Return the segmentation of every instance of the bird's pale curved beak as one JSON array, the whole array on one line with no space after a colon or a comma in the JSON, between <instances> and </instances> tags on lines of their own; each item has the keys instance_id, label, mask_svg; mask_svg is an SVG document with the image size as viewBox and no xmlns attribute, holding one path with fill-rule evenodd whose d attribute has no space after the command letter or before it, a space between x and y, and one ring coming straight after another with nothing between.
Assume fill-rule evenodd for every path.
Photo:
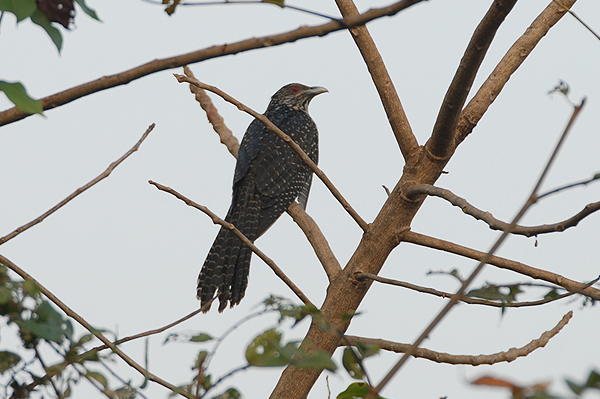
<instances>
[{"instance_id":1,"label":"bird's pale curved beak","mask_svg":"<svg viewBox=\"0 0 600 399\"><path fill-rule=\"evenodd\" d=\"M326 88L318 86L313 86L315 87L310 87L305 93L312 97L316 96L316 95L324 93L329 91Z\"/></svg>"}]
</instances>

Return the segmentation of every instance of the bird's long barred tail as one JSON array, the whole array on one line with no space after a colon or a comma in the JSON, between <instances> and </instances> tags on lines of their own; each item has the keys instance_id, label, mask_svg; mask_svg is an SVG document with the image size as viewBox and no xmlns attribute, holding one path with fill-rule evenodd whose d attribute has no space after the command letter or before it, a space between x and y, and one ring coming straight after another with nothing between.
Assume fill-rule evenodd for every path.
<instances>
[{"instance_id":1,"label":"bird's long barred tail","mask_svg":"<svg viewBox=\"0 0 600 399\"><path fill-rule=\"evenodd\" d=\"M217 291L219 302L219 312L223 312L229 302L231 306L238 304L244 296L248 281L249 268L252 252L230 229L222 227L214 242L202 268L198 279L197 296L203 306L211 300ZM258 223L259 211L258 199L254 192L249 193L242 189L238 197L247 199L238 202L233 201L237 206L229 210L226 220L231 223L249 239L253 242L256 237L256 227ZM253 186L246 188L253 191Z\"/></svg>"}]
</instances>

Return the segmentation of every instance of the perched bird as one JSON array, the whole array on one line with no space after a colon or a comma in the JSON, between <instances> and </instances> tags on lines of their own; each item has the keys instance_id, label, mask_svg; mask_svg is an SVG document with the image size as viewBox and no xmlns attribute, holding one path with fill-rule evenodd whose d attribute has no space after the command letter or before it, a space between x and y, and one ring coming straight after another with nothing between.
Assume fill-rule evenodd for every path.
<instances>
[{"instance_id":1,"label":"perched bird","mask_svg":"<svg viewBox=\"0 0 600 399\"><path fill-rule=\"evenodd\" d=\"M312 178L312 171L292 148L256 118L248 127L240 145L233 182L232 202L225 220L233 224L252 242L262 235L281 215L296 198L305 209ZM222 227L217 236L204 263L198 279L197 296L202 306L209 302L217 290L219 302L219 312L223 311L229 302L231 307L239 303L243 297L247 286L250 262L252 251L237 238L231 230ZM283 87L273 95L264 115L301 147L314 162L318 162L318 132L314 122L308 113L308 106L313 97L328 91L322 87L309 87L293 82Z\"/></svg>"}]
</instances>

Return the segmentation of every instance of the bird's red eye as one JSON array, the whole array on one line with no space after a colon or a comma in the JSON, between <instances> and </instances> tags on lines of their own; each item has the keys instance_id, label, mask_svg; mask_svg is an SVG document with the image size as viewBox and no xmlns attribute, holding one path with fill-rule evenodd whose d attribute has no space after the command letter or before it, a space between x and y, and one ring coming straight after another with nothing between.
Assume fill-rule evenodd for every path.
<instances>
[{"instance_id":1,"label":"bird's red eye","mask_svg":"<svg viewBox=\"0 0 600 399\"><path fill-rule=\"evenodd\" d=\"M292 92L296 93L296 91L297 93L299 89L298 86L292 86L291 88Z\"/></svg>"}]
</instances>

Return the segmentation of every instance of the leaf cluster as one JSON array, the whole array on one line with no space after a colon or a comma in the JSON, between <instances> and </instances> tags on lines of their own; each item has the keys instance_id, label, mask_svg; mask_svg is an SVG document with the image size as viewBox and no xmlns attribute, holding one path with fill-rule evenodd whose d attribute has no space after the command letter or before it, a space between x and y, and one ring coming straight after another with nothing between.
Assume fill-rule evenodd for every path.
<instances>
[{"instance_id":1,"label":"leaf cluster","mask_svg":"<svg viewBox=\"0 0 600 399\"><path fill-rule=\"evenodd\" d=\"M127 385L114 391L110 389L106 377L98 372L88 370L88 366L102 361L97 351L86 351L83 345L93 339L93 334L85 334L76 340L72 322L42 296L38 285L32 281L16 281L9 276L6 267L0 264L0 314L3 325L17 327L22 349L18 354L8 350L0 351L0 376L7 376L3 379L2 387L7 397L24 399L31 398L34 393L43 390L50 391L57 397L65 398L71 395L72 386L84 378L90 381L108 396L118 398L134 398L135 390ZM47 364L42 357L42 347L49 347L59 355L59 361L53 364Z\"/></svg>"}]
</instances>

